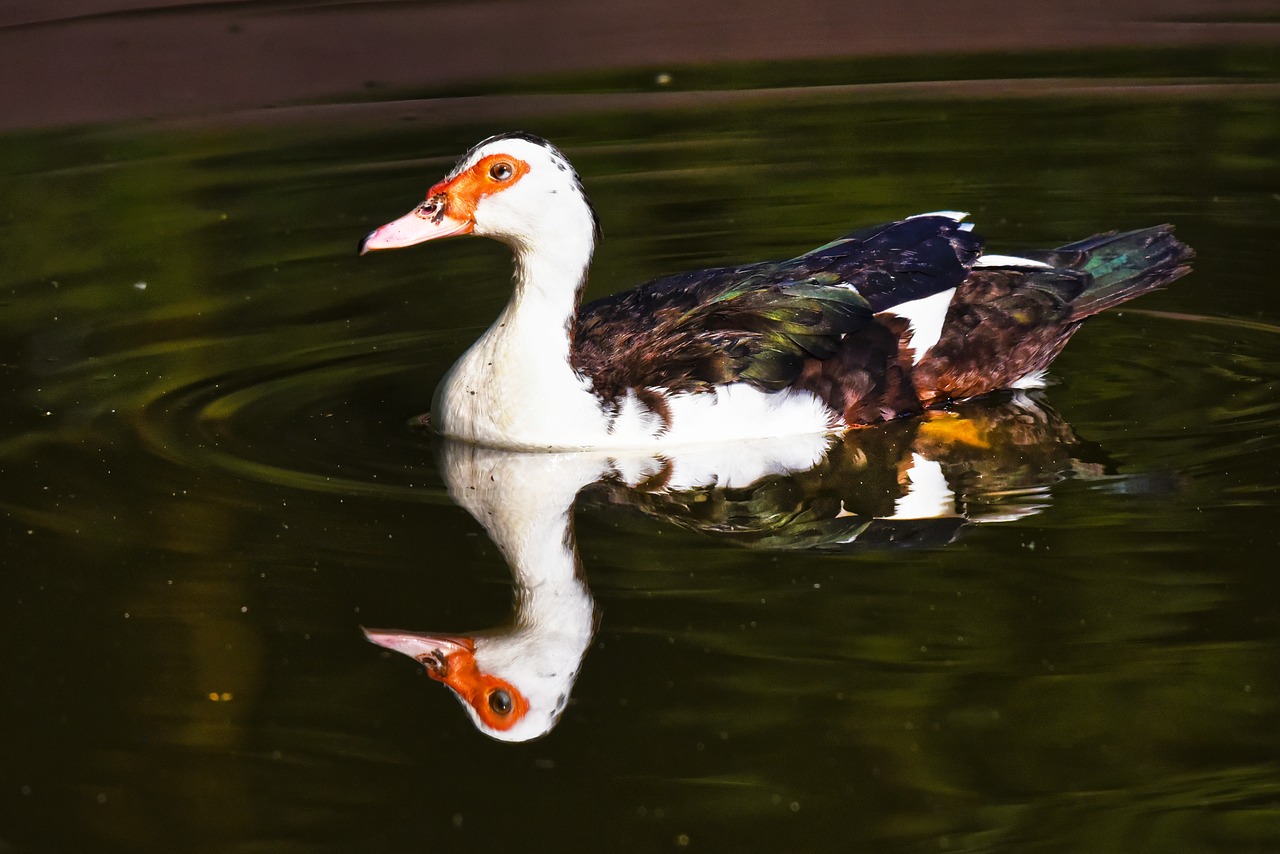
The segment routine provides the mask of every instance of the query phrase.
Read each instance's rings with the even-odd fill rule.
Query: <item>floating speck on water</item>
[[[148,285],[145,281],[140,281],[133,284],[133,288],[140,290],[146,290]]]

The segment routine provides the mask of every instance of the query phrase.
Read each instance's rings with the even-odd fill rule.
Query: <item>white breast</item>
[[[746,383],[735,383],[716,387],[708,392],[674,394],[667,398],[671,424],[667,428],[659,416],[645,407],[629,392],[611,426],[611,432],[599,447],[619,448],[671,447],[738,440],[762,439],[779,436],[822,435],[841,431],[845,425],[823,402],[810,392],[790,389],[774,392],[760,390]]]

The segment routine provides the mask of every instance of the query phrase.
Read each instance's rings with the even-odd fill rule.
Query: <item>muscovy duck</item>
[[[962,212],[937,212],[858,230],[793,259],[687,272],[652,281],[622,293],[579,305],[600,226],[576,171],[552,143],[528,133],[509,133],[488,138],[472,148],[411,212],[364,237],[360,253],[464,234],[489,236],[510,245],[515,257],[514,292],[503,313],[446,374],[433,399],[432,424],[443,435],[478,444],[524,450],[643,449],[811,433],[835,434],[1007,388],[1038,387],[1048,366],[1085,318],[1186,275],[1193,252],[1164,225],[1122,233],[1108,232],[1049,250],[1010,255],[986,254]]]

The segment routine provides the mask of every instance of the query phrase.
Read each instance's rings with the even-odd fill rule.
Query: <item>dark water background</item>
[[[0,851],[315,852],[506,849],[537,851],[1280,851],[1280,293],[1280,53],[1239,47],[841,61],[672,68],[666,84],[649,71],[588,74],[457,88],[442,99],[369,101],[364,93],[274,112],[11,132],[0,137],[0,649]],[[470,240],[357,259],[357,239],[405,210],[479,137],[513,126],[550,136],[576,164],[605,226],[589,293],[598,296],[674,270],[795,254],[858,225],[938,208],[969,210],[994,251],[1056,244],[1101,230],[1172,222],[1200,255],[1190,279],[1090,322],[1056,363],[1046,400],[1092,450],[1106,476],[1064,479],[1036,493],[1040,513],[971,529],[946,547],[835,552],[754,547],[593,501],[577,515],[578,546],[602,620],[561,726],[540,742],[506,746],[479,735],[444,689],[362,639],[361,624],[457,631],[500,624],[511,615],[511,573],[478,524],[449,499],[427,434],[412,425],[446,367],[496,314],[507,293],[510,261],[500,245]]]

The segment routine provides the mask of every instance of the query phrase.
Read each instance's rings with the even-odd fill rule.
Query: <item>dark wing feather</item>
[[[1051,265],[1051,269],[1012,267],[975,269],[951,302],[940,339],[914,372],[915,383],[926,406],[945,398],[964,399],[1007,387],[1029,373],[1046,369],[1085,318],[1177,279],[1188,272],[1194,251],[1173,237],[1171,226],[1164,225],[1123,233],[1107,232],[1051,250],[1020,254]]]
[[[920,216],[853,232],[802,256],[795,261],[832,272],[852,285],[867,299],[873,311],[877,313],[898,304],[931,295],[959,285],[982,250],[982,239],[965,229],[960,222],[945,216]]]
[[[859,231],[791,260],[696,271],[663,278],[582,307],[575,326],[571,361],[575,369],[592,380],[595,392],[605,399],[617,399],[629,389],[657,387],[675,391],[707,390],[714,385],[742,380],[763,389],[784,389],[798,377],[807,360],[831,358],[845,335],[861,330],[878,310],[960,285],[980,248],[980,241],[948,217],[921,217]]]
[[[1173,236],[1173,226],[1166,224],[1122,233],[1106,232],[1047,251],[1025,253],[1026,257],[1045,262],[1057,269],[1067,269],[1085,274],[1090,278],[1087,287],[1073,299],[1072,319],[1080,320],[1167,284],[1190,272],[1194,251]]]
[[[914,371],[914,382],[925,406],[946,399],[966,399],[1007,387],[1030,372],[1044,369],[1060,351],[1078,326],[1072,319],[1072,303],[1087,287],[1090,278],[1079,271],[1007,267],[976,269],[959,289],[948,311],[940,338]]]

